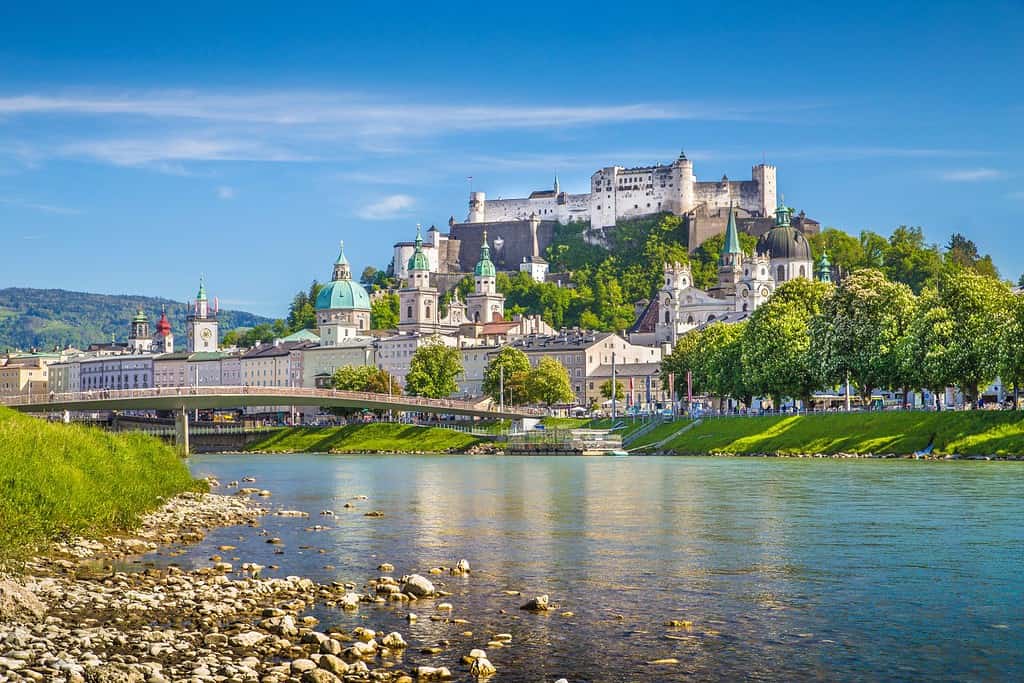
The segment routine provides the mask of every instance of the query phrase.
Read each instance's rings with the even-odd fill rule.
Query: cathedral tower
[[[423,250],[423,242],[420,225],[417,225],[417,233],[414,252],[408,263],[408,278],[405,287],[399,291],[400,309],[399,331],[406,332],[432,333],[437,330],[438,320],[438,291],[430,285],[430,267],[428,259]]]
[[[503,319],[504,311],[504,296],[497,293],[496,284],[496,269],[490,258],[490,252],[486,231],[483,231],[483,242],[481,248],[480,257],[474,271],[474,293],[467,297],[468,312],[469,320],[474,323],[487,323]]]

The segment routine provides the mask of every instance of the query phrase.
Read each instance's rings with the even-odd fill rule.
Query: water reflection
[[[439,577],[464,625],[433,621],[434,601],[361,609],[358,615],[321,610],[325,624],[366,625],[400,631],[417,646],[405,654],[406,664],[450,665],[496,632],[513,633],[513,646],[489,653],[502,681],[633,681],[701,679],[829,680],[898,679],[1019,679],[1024,673],[1019,637],[1024,625],[1023,594],[1016,577],[1024,550],[1021,520],[1024,471],[1018,463],[921,463],[684,458],[583,459],[559,458],[308,456],[198,456],[191,461],[194,471],[228,481],[252,474],[260,487],[273,490],[273,506],[307,510],[311,519],[265,518],[264,529],[286,541],[281,556],[253,529],[218,530],[176,562],[204,564],[220,543],[236,544],[241,560],[280,565],[279,573],[364,583],[385,560],[400,574],[469,559],[475,570],[470,578]],[[547,615],[524,614],[517,607],[526,598],[504,594],[508,590],[549,594],[563,609]],[[444,640],[452,644],[440,655],[421,655],[418,648]],[[647,666],[647,660],[676,657],[678,665]],[[666,627],[668,620],[691,620],[692,629]],[[347,510],[342,505],[358,494],[369,497]],[[404,620],[410,608],[421,616],[413,625]],[[383,510],[383,519],[364,517],[367,510]],[[330,528],[317,533],[304,530],[319,522]],[[316,518],[321,509],[335,510],[336,517]]]

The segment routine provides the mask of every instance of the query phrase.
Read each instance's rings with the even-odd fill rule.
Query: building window
[[[781,283],[785,280],[785,271],[784,266],[780,265],[777,269],[777,276],[776,280]]]

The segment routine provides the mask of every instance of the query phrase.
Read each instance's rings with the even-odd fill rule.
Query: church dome
[[[337,280],[324,285],[317,296],[315,306],[316,310],[344,309],[369,311],[371,308],[369,296],[365,289],[358,283],[352,280]]]
[[[757,246],[757,252],[774,260],[778,259],[812,261],[811,246],[801,231],[790,226],[778,226],[773,228],[759,239]]]
[[[350,267],[344,252],[344,245],[342,241],[340,251],[335,263],[331,282],[323,286],[316,298],[315,309],[320,310],[344,309],[351,310],[364,310],[369,311],[371,307],[368,293],[359,283],[352,280]]]

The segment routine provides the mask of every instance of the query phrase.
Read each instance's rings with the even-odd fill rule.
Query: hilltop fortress
[[[776,208],[776,168],[765,163],[753,166],[750,180],[733,181],[724,175],[720,181],[699,182],[694,174],[693,163],[682,152],[672,164],[630,168],[611,166],[600,169],[591,176],[591,193],[571,194],[561,191],[557,178],[552,189],[534,192],[525,198],[487,200],[484,192],[471,192],[467,223],[483,223],[523,220],[535,215],[542,220],[555,220],[563,224],[578,221],[590,222],[592,229],[598,230],[613,226],[620,220],[637,218],[661,212],[669,212],[682,216],[701,206],[708,210],[727,209],[733,205],[752,216],[770,217]]]
[[[471,269],[485,229],[493,238],[493,260],[499,270],[511,271],[530,268],[541,261],[554,236],[557,225],[580,223],[588,225],[583,238],[592,243],[607,244],[605,232],[621,221],[641,218],[667,212],[684,218],[688,234],[688,247],[692,252],[711,236],[725,234],[731,206],[739,231],[758,237],[772,229],[778,198],[775,166],[763,163],[752,166],[750,180],[732,181],[724,174],[720,180],[699,182],[696,178],[692,161],[681,153],[671,164],[631,168],[609,166],[592,173],[589,193],[573,194],[562,191],[556,175],[552,189],[534,191],[524,198],[487,199],[484,191],[470,191],[467,221],[460,223],[450,218],[447,235],[432,227],[423,249],[430,262],[432,272],[442,274],[466,273]],[[408,276],[406,264],[415,249],[412,241],[395,244],[393,263],[395,275],[402,280]],[[793,216],[792,225],[807,236],[818,233],[820,225],[801,213]]]

